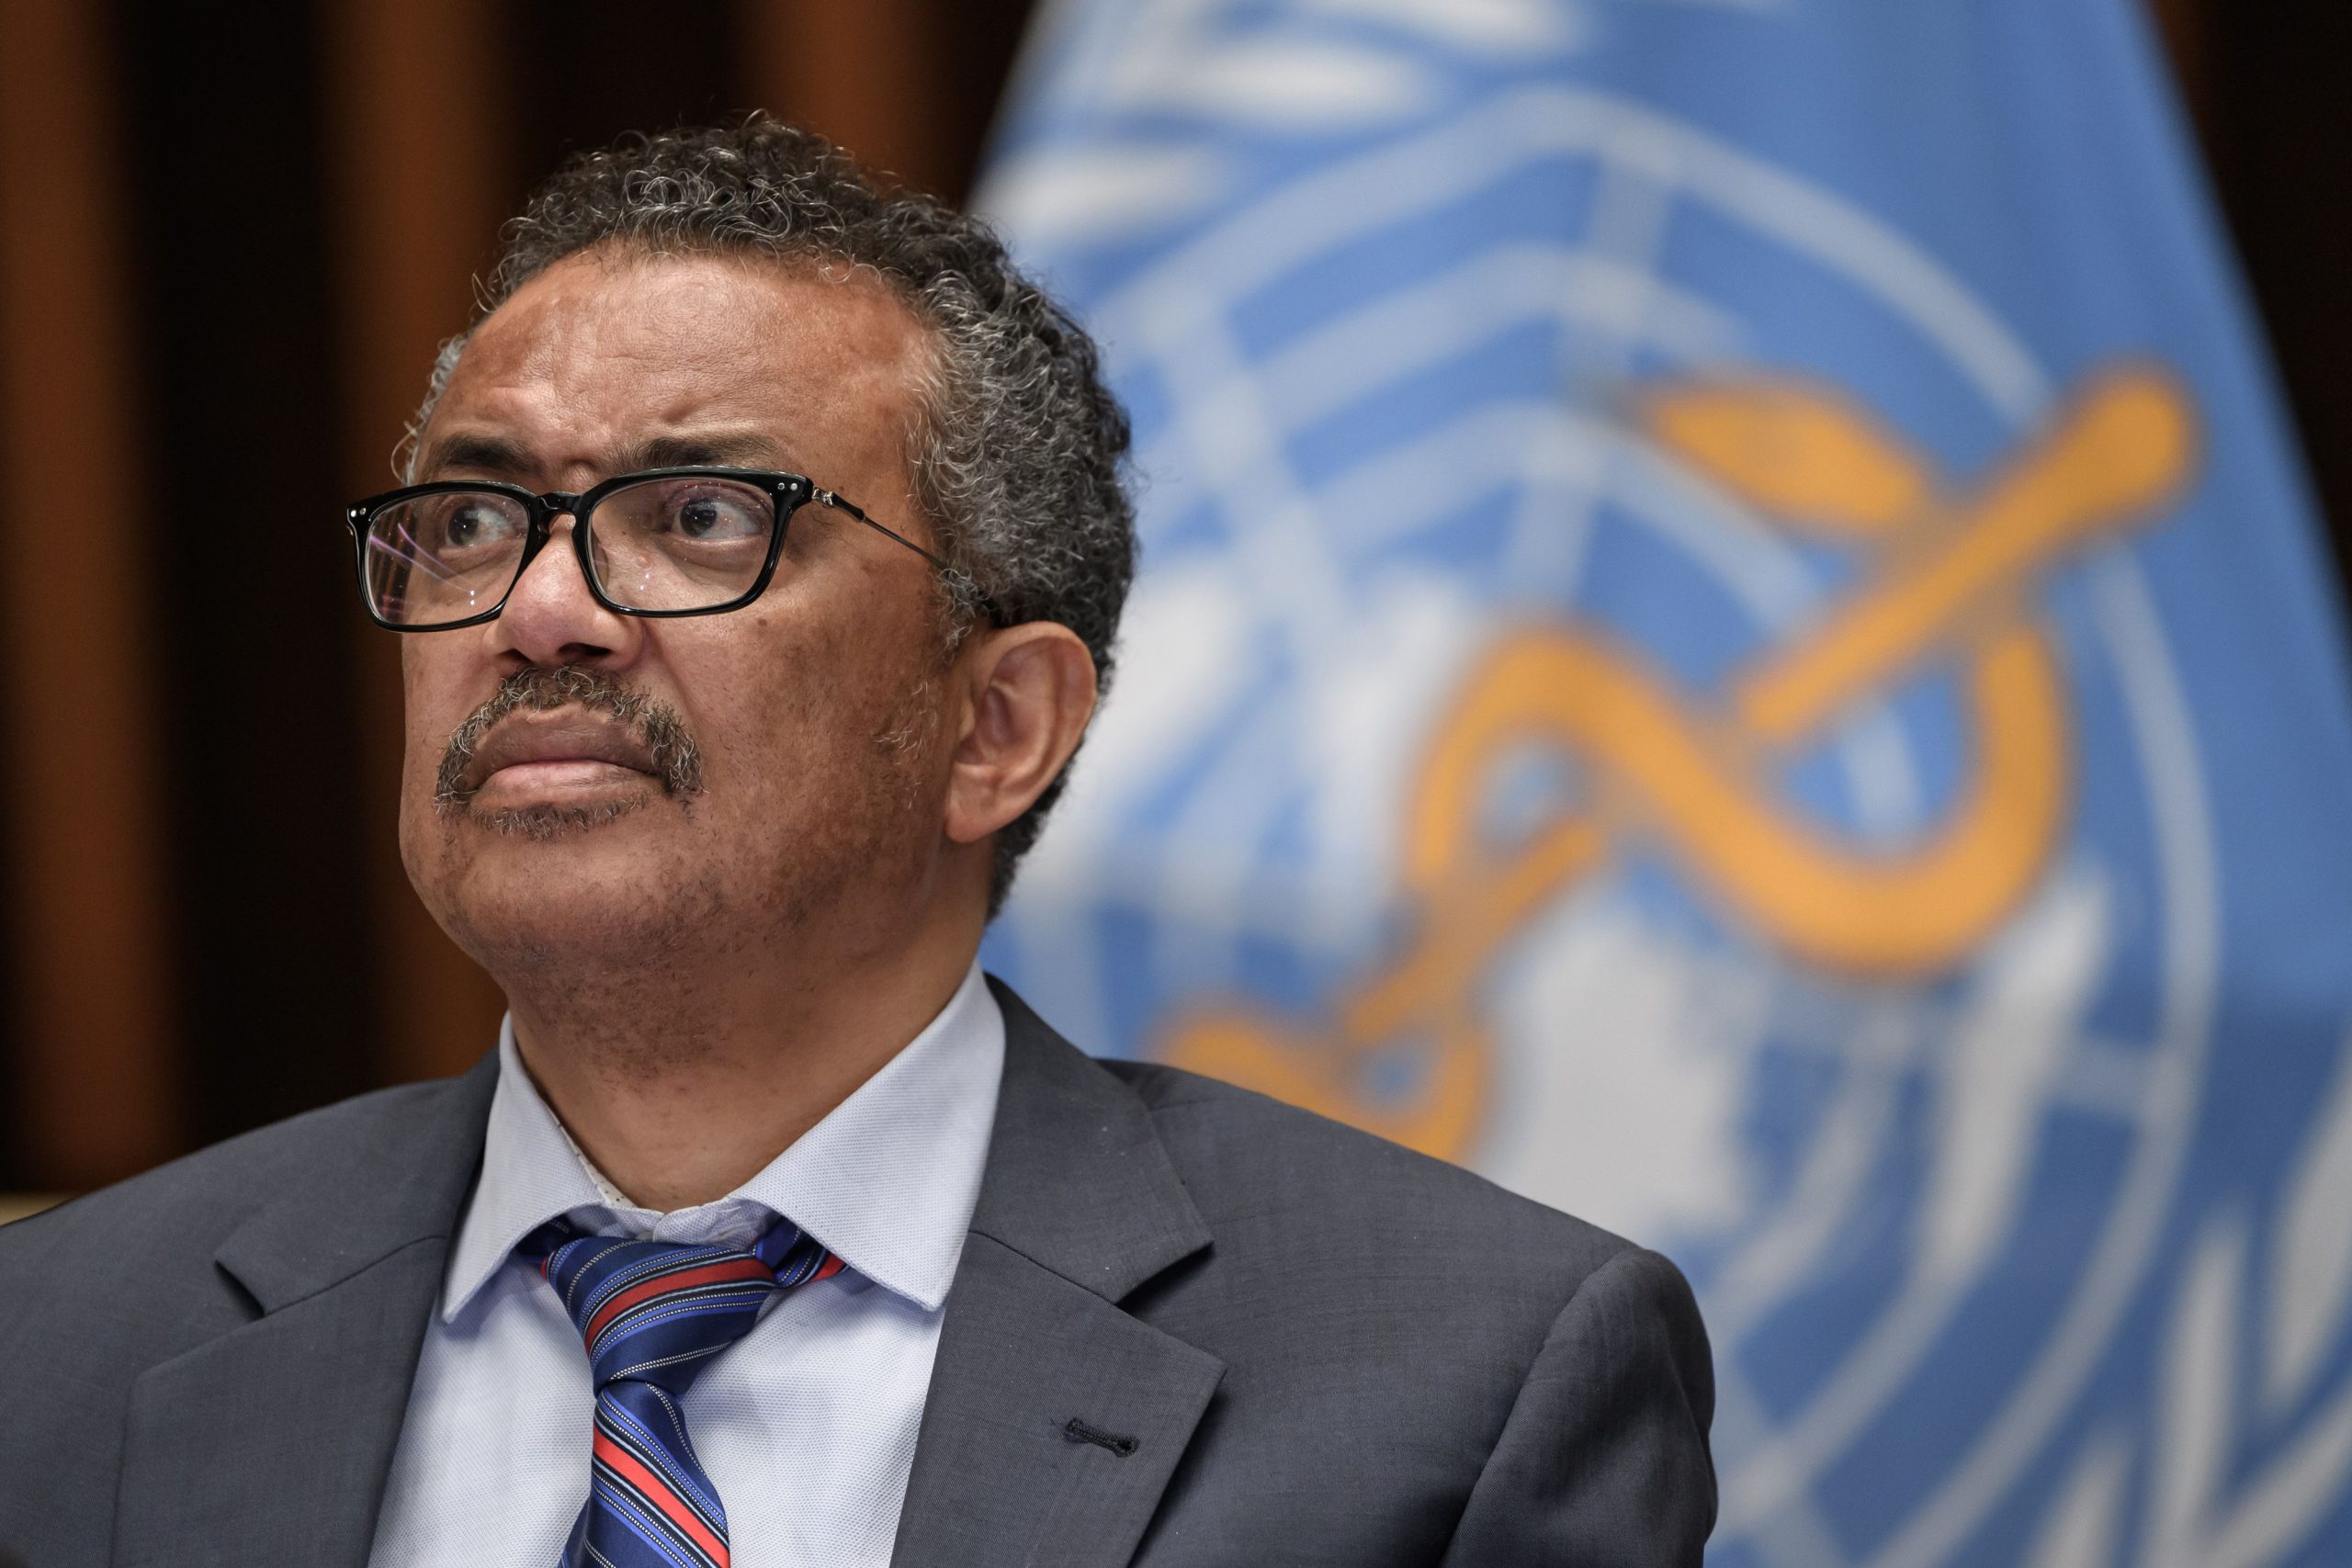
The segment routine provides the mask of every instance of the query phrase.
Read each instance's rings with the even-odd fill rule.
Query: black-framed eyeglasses
[[[556,517],[572,516],[571,542],[585,582],[597,603],[616,615],[673,617],[731,612],[757,599],[775,574],[791,515],[811,502],[844,513],[929,561],[956,587],[964,602],[992,616],[996,609],[967,575],[943,558],[876,520],[856,505],[797,474],[717,467],[662,468],[614,477],[582,492],[537,492],[505,482],[459,480],[413,485],[357,502],[346,509],[365,605],[377,625],[404,632],[452,629],[487,622],[501,614],[516,582],[551,537]]]

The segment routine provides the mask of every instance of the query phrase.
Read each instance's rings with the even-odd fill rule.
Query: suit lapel
[[[1118,1305],[1135,1288],[1206,1247],[1210,1238],[1161,1147],[1146,1107],[1120,1082],[1056,1036],[1008,990],[997,987],[1007,1028],[1005,1071],[983,1189],[949,1301],[893,1560],[896,1568],[1011,1568],[1019,1564],[1111,1567],[1128,1562],[1224,1371],[1217,1359],[1142,1323]]]
[[[453,1229],[477,1168],[496,1066],[494,1055],[464,1077],[391,1101],[378,1121],[358,1123],[334,1169],[304,1172],[221,1244],[214,1261],[253,1297],[255,1320],[148,1371],[133,1386],[113,1554],[118,1568],[291,1562],[358,1568],[367,1561],[379,1500]]]
[[[1221,1361],[1132,1317],[1118,1305],[1135,1289],[1210,1244],[1139,1100],[999,987],[1007,1030],[1006,1065],[986,1176],[951,1295],[892,1562],[899,1568],[1114,1568],[1129,1561],[1223,1374]],[[223,1242],[215,1261],[254,1298],[256,1319],[146,1372],[133,1388],[113,1556],[118,1568],[207,1568],[278,1561],[362,1568],[452,1234],[477,1168],[495,1073],[494,1056],[463,1078],[415,1096],[359,1130],[336,1170],[310,1173]]]

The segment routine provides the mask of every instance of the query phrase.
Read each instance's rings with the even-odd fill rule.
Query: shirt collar
[[[525,1237],[548,1221],[564,1216],[588,1232],[745,1245],[772,1214],[788,1218],[840,1257],[850,1269],[930,1312],[944,1303],[978,1197],[1005,1052],[1002,1016],[976,961],[955,995],[928,1026],[820,1122],[736,1190],[709,1203],[664,1214],[628,1204],[578,1150],[533,1082],[515,1048],[511,1018],[501,1025],[498,1078],[487,1127],[481,1174],[453,1245],[443,1292],[445,1322],[462,1312]]]

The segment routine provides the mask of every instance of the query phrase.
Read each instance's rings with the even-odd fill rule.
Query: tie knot
[[[553,1287],[582,1339],[596,1388],[628,1378],[682,1394],[711,1357],[751,1331],[769,1294],[838,1271],[841,1263],[787,1221],[780,1220],[750,1248],[580,1235],[564,1229],[544,1236],[540,1270]]]

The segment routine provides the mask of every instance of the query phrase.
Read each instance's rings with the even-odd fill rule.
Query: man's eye
[[[441,543],[445,548],[460,550],[500,543],[514,533],[514,521],[507,509],[487,501],[461,499],[445,511],[440,524]]]
[[[766,531],[765,506],[746,498],[722,493],[704,493],[675,498],[669,508],[671,531],[685,540],[718,543],[763,537]]]

